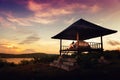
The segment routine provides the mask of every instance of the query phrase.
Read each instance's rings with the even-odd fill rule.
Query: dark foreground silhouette
[[[110,80],[119,79],[120,77],[120,66],[116,66],[116,69],[115,66],[111,64],[112,65],[99,65],[99,67],[88,68],[84,68],[84,69],[81,67],[73,71],[68,72],[57,68],[51,67],[47,64],[40,63],[38,64],[33,64],[25,65],[21,66],[4,68],[0,69],[0,80],[87,80],[85,79],[92,80]]]
[[[120,78],[120,52],[118,51],[106,51],[104,55],[105,57],[109,62],[110,63],[99,63],[98,61],[100,54],[96,53],[88,54],[81,54],[79,60],[78,59],[79,66],[80,67],[76,69],[71,71],[67,71],[57,68],[49,66],[50,62],[56,59],[59,56],[53,56],[53,54],[51,58],[51,56],[44,56],[42,59],[42,56],[39,60],[39,58],[34,58],[36,59],[30,62],[24,61],[19,65],[16,65],[12,63],[9,63],[0,61],[0,80],[119,80]],[[74,54],[73,56],[75,56]]]

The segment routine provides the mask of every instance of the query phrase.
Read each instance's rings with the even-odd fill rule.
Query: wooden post
[[[103,40],[101,35],[101,51],[103,54]]]
[[[77,31],[77,37],[76,35],[77,43],[77,49],[79,45],[79,33]]]
[[[62,44],[62,39],[60,39],[60,56],[61,56]]]
[[[77,51],[79,54],[78,46],[79,48],[79,35],[78,31],[76,35],[77,43]]]

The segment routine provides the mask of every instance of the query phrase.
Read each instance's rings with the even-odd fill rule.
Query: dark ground
[[[95,67],[89,68],[83,68],[81,67],[73,71],[68,72],[57,68],[51,67],[47,64],[40,63],[38,64],[31,64],[20,66],[12,67],[8,67],[0,68],[0,80],[119,80],[120,78],[120,65],[110,64],[104,65],[106,64],[102,65],[99,65]]]

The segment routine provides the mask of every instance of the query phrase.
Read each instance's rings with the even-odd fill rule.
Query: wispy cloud
[[[0,15],[0,27],[2,27],[13,28],[13,24],[12,24],[3,17]],[[4,14],[4,13],[3,12],[3,14]]]
[[[28,17],[29,21],[36,23],[43,24],[50,24],[56,21],[54,20],[56,19],[46,18],[42,18],[34,16],[29,18]]]
[[[28,36],[26,39],[19,43],[20,44],[30,44],[40,40],[40,37],[37,35],[33,34],[33,35]]]
[[[56,19],[46,18],[48,17],[44,18],[40,17],[35,15],[23,18],[15,17],[11,14],[13,13],[5,15],[7,16],[7,20],[13,24],[16,24],[22,26],[30,26],[34,25],[34,23],[47,24],[53,23],[55,20]]]
[[[38,11],[43,9],[44,8],[49,7],[49,4],[43,3],[44,4],[40,4],[36,2],[33,0],[29,0],[28,4],[28,8],[32,11]]]
[[[77,13],[79,13],[83,11],[92,13],[96,13],[96,12],[100,11],[100,6],[96,4],[90,5],[88,5],[84,3],[78,2],[74,2],[69,4],[67,1],[68,0],[63,1],[65,0],[60,0],[58,4],[58,1],[53,1],[55,0],[49,1],[51,2],[45,1],[45,2],[43,1],[29,0],[28,3],[27,7],[29,7],[27,8],[33,12],[33,15],[30,17],[29,18],[30,21],[33,22],[44,24],[49,24],[55,22],[57,19],[57,17],[63,16],[70,15]],[[56,18],[54,18],[55,16]]]
[[[2,40],[1,39],[0,44],[1,47],[5,47],[9,49],[18,49],[18,47],[16,46],[14,42],[6,40]]]
[[[30,0],[28,3],[28,9],[34,12],[35,14],[35,16],[40,17],[48,17],[61,15],[70,14],[73,13],[65,8],[60,8],[62,7],[58,8],[59,7],[55,8],[55,7],[50,4],[52,3],[38,3],[32,0]]]
[[[19,51],[18,52],[19,48],[14,46],[15,47],[9,47],[1,45],[0,46],[0,50],[1,48],[0,52],[5,53],[18,53]]]
[[[105,10],[111,10],[109,9],[111,6],[114,6],[116,3],[118,6],[119,0],[115,0],[113,1],[113,0],[109,0],[110,1],[102,0],[102,1],[91,0],[93,1],[85,0],[84,2],[83,0],[77,0],[77,1],[74,1],[74,0],[59,0],[59,1],[56,1],[56,0],[47,1],[45,0],[43,1],[43,0],[41,0],[39,1],[39,0],[21,0],[21,1],[12,1],[12,2],[8,1],[8,2],[10,2],[10,3],[15,4],[17,9],[20,9],[15,11],[15,10],[13,10],[11,9],[12,7],[9,8],[7,4],[5,10],[4,10],[4,6],[1,6],[1,10],[0,10],[2,12],[3,11],[5,14],[1,14],[6,16],[6,13],[12,14],[8,16],[7,14],[7,20],[13,23],[13,24],[18,24],[22,26],[30,26],[33,25],[33,23],[40,23],[40,24],[50,24],[50,23],[54,23],[56,21],[57,18],[61,16],[71,15],[76,13],[81,13],[81,12],[84,14],[84,13],[91,13],[92,14],[92,13],[96,13],[99,12],[103,10],[104,11],[104,8]],[[4,1],[1,1],[1,3],[4,3],[7,2],[7,1],[4,2]],[[19,10],[21,10],[22,12],[19,12]],[[16,16],[16,14],[20,14]],[[26,12],[26,13],[23,13],[23,12]],[[22,16],[19,16],[19,15],[22,15]],[[106,4],[108,5],[106,6]],[[21,9],[23,9],[22,11]],[[20,13],[23,13],[23,14]],[[6,9],[8,9],[6,10]],[[6,11],[8,11],[6,12]],[[17,13],[15,14],[15,13]],[[23,15],[23,14],[25,14]],[[57,17],[55,18],[55,17]],[[27,13],[27,14],[26,13]],[[23,16],[24,16],[24,17]]]
[[[64,23],[69,24],[69,25],[73,23],[74,21],[75,23],[75,18],[74,17],[68,20],[65,20]]]
[[[25,18],[21,17],[23,18],[19,17],[15,17],[12,12],[7,12],[9,13],[2,12],[2,14],[6,17],[1,17],[0,15],[0,24],[3,28],[4,27],[10,28],[15,30],[16,28],[16,26],[23,26],[21,27],[25,26],[23,27],[29,27],[35,25],[35,23],[44,24],[50,24],[54,22],[55,20],[56,19],[46,18],[42,18],[32,15],[34,16],[24,17]]]
[[[94,5],[90,7],[90,11],[93,13],[99,12],[101,9],[101,7],[95,4],[96,5]]]
[[[3,22],[3,19],[0,15],[0,24],[1,22],[2,20]]]
[[[26,49],[21,52],[22,53],[33,53],[37,52],[33,49]]]
[[[11,1],[7,0],[9,1],[5,0],[7,1],[1,0],[3,1],[0,1],[1,4],[4,4],[0,6],[0,11],[2,10],[6,12],[7,11],[11,12],[15,15],[14,16],[25,18],[23,17],[28,17],[32,15],[33,17],[33,15],[41,17],[45,17],[58,16],[72,14],[76,12],[84,11],[87,12],[91,12],[95,13],[101,11],[102,9],[105,10],[111,10],[111,8],[113,8],[117,6],[119,6],[120,0],[108,0],[110,1],[106,0],[90,0],[92,1],[88,0],[75,0],[77,1],[71,0],[58,0],[60,1],[52,0],[25,0],[16,1],[14,0]],[[12,4],[12,6],[8,6],[10,5]],[[17,7],[14,9],[12,8]],[[8,4],[5,4],[6,2]]]
[[[4,53],[18,53],[20,48],[16,46],[13,42],[10,42],[6,40],[1,40],[0,43],[0,51]]]
[[[16,33],[19,33],[23,35],[27,35],[35,32],[32,31],[32,30],[25,27],[17,27],[16,29]]]
[[[30,21],[26,19],[28,18],[19,18],[15,17],[11,14],[7,14],[7,20],[13,23],[14,25],[15,23],[22,26],[30,26],[33,25],[29,22]]]
[[[120,41],[113,40],[109,40],[107,43],[113,46],[117,46],[120,45]]]
[[[59,1],[61,2],[57,3],[53,1],[52,1],[49,3],[44,3],[38,2],[40,3],[35,2],[35,0],[30,0],[28,3],[28,9],[34,12],[34,15],[38,17],[47,17],[58,16],[72,14],[76,12],[78,12],[84,10],[92,12],[98,12],[100,10],[100,6],[96,4],[90,5],[84,4],[86,3],[81,3],[80,0],[77,4],[77,2],[75,2],[68,4],[66,0],[66,2],[61,0]],[[58,6],[54,6],[55,3],[59,5]],[[62,2],[64,3],[61,3]]]

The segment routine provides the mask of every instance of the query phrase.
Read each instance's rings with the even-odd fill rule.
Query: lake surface
[[[34,59],[32,58],[0,58],[3,60],[11,63],[12,62],[16,64],[18,64],[23,60],[25,60],[30,61]]]

